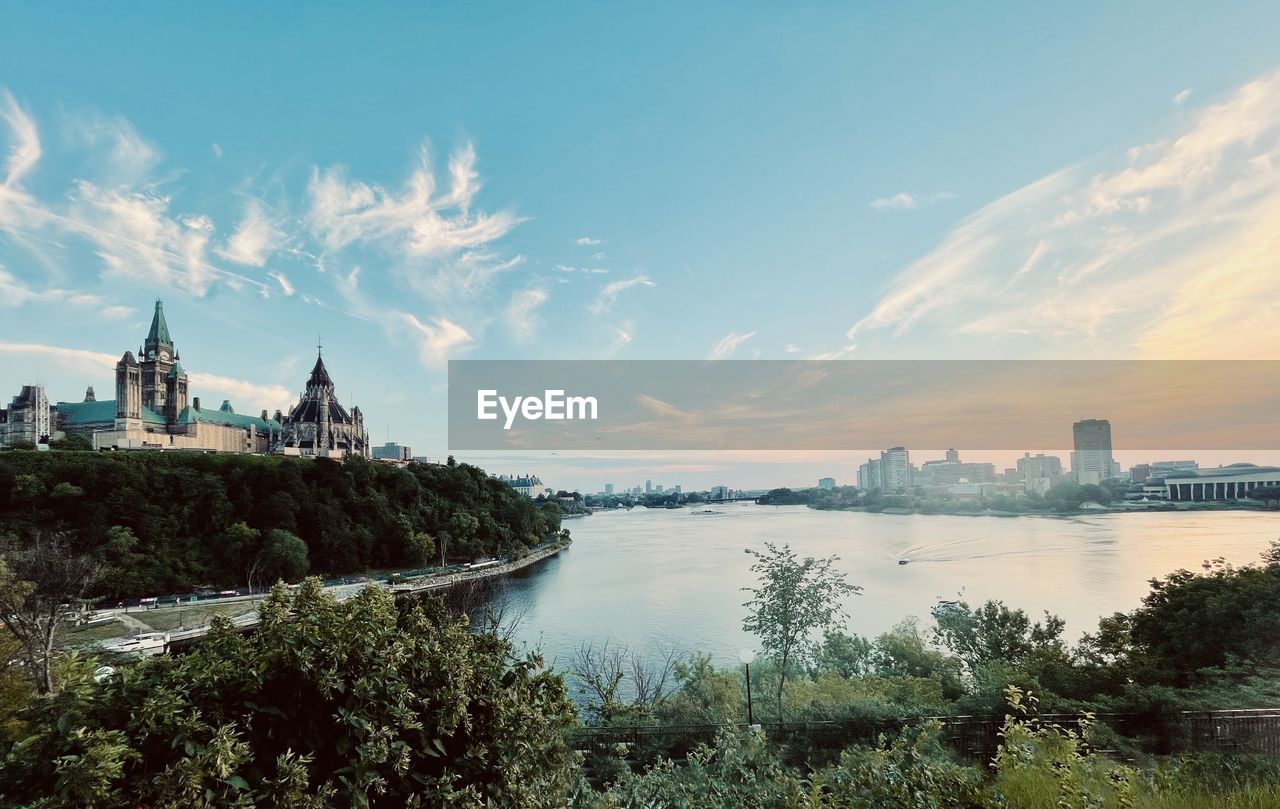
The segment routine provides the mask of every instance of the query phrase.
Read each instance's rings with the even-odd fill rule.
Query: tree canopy
[[[58,695],[35,702],[27,717],[27,737],[14,746],[0,771],[0,793],[17,804],[50,807],[213,806],[262,807],[498,805],[537,807],[563,807],[575,780],[562,733],[574,718],[560,678],[543,670],[537,656],[516,657],[510,644],[493,633],[471,633],[466,620],[447,615],[438,601],[397,603],[387,591],[372,587],[340,603],[310,578],[293,598],[280,586],[261,606],[262,625],[251,637],[240,637],[222,620],[207,641],[186,655],[157,657],[127,666],[99,685],[83,666],[69,673]]]
[[[436,552],[438,539],[446,539],[449,562],[517,554],[560,531],[560,508],[554,503],[538,505],[480,469],[466,464],[391,466],[352,456],[343,460],[172,453],[0,452],[0,532],[27,540],[41,529],[64,533],[72,547],[101,561],[104,570],[92,594],[104,598],[126,598],[188,591],[204,586],[244,586],[266,560],[277,568],[273,573],[293,578],[309,572],[338,576],[378,568],[418,567]],[[305,545],[305,554],[284,536],[293,535]]]

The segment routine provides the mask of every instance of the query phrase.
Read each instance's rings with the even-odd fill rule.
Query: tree
[[[1273,486],[1269,487],[1258,487],[1249,491],[1248,496],[1252,499],[1261,501],[1268,507],[1273,507],[1280,506],[1280,486]]]
[[[264,533],[261,549],[251,579],[272,581],[279,580],[294,582],[305,576],[309,568],[309,555],[306,543],[292,533],[279,529],[270,529]]]
[[[0,771],[0,791],[11,804],[62,807],[202,806],[207,807],[335,807],[474,806],[562,807],[568,804],[574,784],[573,755],[562,738],[574,715],[560,678],[544,670],[537,656],[516,657],[512,645],[491,634],[470,632],[466,619],[447,614],[438,600],[397,602],[388,591],[371,587],[342,603],[323,591],[318,580],[309,578],[292,598],[281,585],[262,603],[260,628],[249,637],[239,635],[220,617],[210,638],[186,655],[154,657],[120,669],[117,675],[97,685],[88,666],[81,666],[55,699],[38,701],[29,713],[28,736],[13,748]]]
[[[93,451],[93,446],[89,440],[78,434],[72,433],[65,435],[63,438],[51,441],[49,445],[52,450],[69,451]]]
[[[783,692],[789,664],[802,664],[811,657],[814,647],[813,635],[820,631],[837,631],[843,629],[846,614],[841,602],[849,596],[859,593],[862,588],[848,583],[845,574],[834,569],[836,555],[819,561],[809,556],[800,561],[787,543],[780,547],[766,541],[764,551],[746,550],[756,561],[749,569],[758,576],[759,586],[744,588],[753,597],[743,605],[749,612],[742,629],[759,637],[765,650],[779,658],[779,680],[776,695],[779,719],[783,716]]]
[[[937,626],[935,634],[939,642],[965,662],[971,672],[987,664],[1002,661],[1019,667],[1037,649],[1049,647],[1062,650],[1060,639],[1065,627],[1064,620],[1046,612],[1044,623],[1032,623],[1024,611],[1009,608],[999,601],[988,601],[976,610],[971,611],[967,604],[961,603],[958,608],[940,611],[936,616]]]
[[[815,657],[815,669],[818,673],[831,671],[846,679],[868,675],[873,670],[874,646],[868,639],[855,635],[851,636],[842,632],[827,632]]]
[[[37,690],[44,695],[56,691],[54,676],[55,640],[68,612],[81,606],[83,598],[99,575],[99,564],[91,557],[74,553],[60,535],[38,533],[29,545],[20,548],[12,538],[0,551],[0,620],[21,645],[21,657],[30,672]]]

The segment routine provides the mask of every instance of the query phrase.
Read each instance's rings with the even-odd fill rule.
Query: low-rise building
[[[1164,479],[1165,496],[1170,502],[1222,501],[1248,499],[1253,490],[1280,486],[1280,467],[1262,466],[1244,463],[1211,469],[1183,470],[1166,475]]]

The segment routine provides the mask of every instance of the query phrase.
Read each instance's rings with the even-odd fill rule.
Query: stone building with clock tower
[[[59,402],[53,409],[59,433],[81,435],[99,449],[178,449],[239,453],[266,453],[278,447],[283,429],[281,414],[270,419],[264,410],[258,417],[236,413],[228,400],[217,409],[202,407],[198,397],[190,397],[188,375],[181,365],[178,350],[168,328],[162,302],[157,300],[150,328],[136,356],[127,350],[115,366],[115,400],[98,401],[89,387],[83,402]]]

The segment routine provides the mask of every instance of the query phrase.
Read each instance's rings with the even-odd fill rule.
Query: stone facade
[[[12,400],[7,409],[0,409],[0,446],[22,445],[26,444],[35,445],[48,442],[53,436],[51,408],[44,388],[38,385],[26,385]]]
[[[0,446],[15,442],[38,443],[71,434],[83,436],[95,449],[184,450],[226,453],[279,453],[293,455],[337,457],[351,453],[369,457],[370,445],[360,409],[354,406],[349,413],[336,401],[333,382],[319,357],[298,404],[285,416],[279,410],[270,418],[265,409],[257,416],[236,413],[229,400],[216,409],[202,407],[199,397],[190,396],[189,378],[168,327],[161,302],[157,300],[150,328],[136,355],[127,350],[115,365],[115,399],[99,400],[90,386],[81,402],[60,402],[51,408],[40,386],[25,386],[8,409],[0,410]]]
[[[355,407],[348,413],[337,400],[334,385],[319,354],[304,390],[297,403],[283,420],[283,428],[279,450],[285,454],[306,456],[337,457],[352,454],[369,457],[371,450],[360,407]]]

